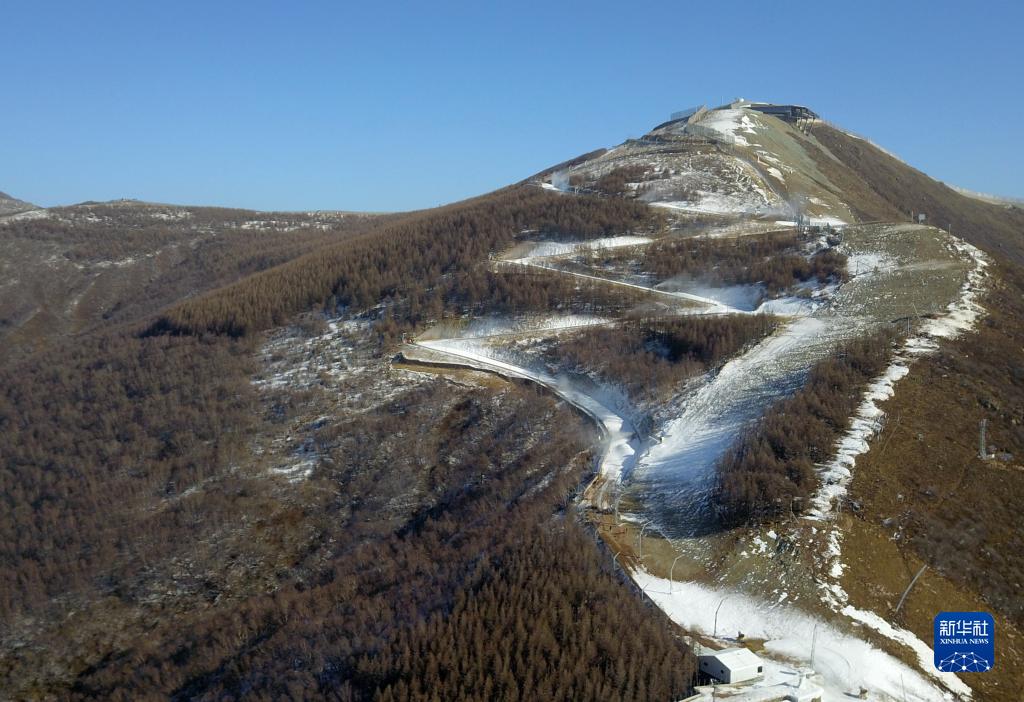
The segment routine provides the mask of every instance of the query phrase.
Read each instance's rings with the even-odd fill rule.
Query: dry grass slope
[[[824,124],[812,127],[812,134],[841,161],[841,165],[824,156],[818,165],[827,164],[832,178],[833,173],[848,191],[848,196],[865,219],[878,220],[910,219],[911,211],[926,214],[930,223],[943,228],[953,227],[951,232],[999,258],[1024,266],[1024,209],[991,204],[961,194],[885,153],[871,144]]]

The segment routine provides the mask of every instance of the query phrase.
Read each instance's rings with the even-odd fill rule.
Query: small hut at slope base
[[[759,657],[747,648],[739,647],[734,647],[699,655],[699,668],[700,672],[724,683],[737,683],[760,679],[764,675],[763,663]]]

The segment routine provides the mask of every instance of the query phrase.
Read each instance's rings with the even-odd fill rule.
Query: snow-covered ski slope
[[[916,355],[934,350],[937,340],[967,330],[979,313],[976,298],[983,283],[984,259],[975,249],[935,228],[900,223],[844,225],[855,220],[837,188],[818,171],[803,143],[814,140],[776,119],[743,108],[711,112],[688,130],[685,124],[671,124],[572,168],[556,180],[582,192],[597,188],[601,178],[624,167],[634,180],[626,185],[641,199],[675,213],[710,214],[714,217],[684,219],[689,227],[709,226],[695,235],[733,237],[779,229],[800,214],[806,221],[843,226],[840,250],[848,256],[849,282],[816,291],[812,301],[775,301],[758,309],[787,317],[780,330],[688,387],[678,403],[662,408],[652,437],[637,438],[619,397],[600,388],[542,372],[490,339],[474,339],[470,328],[422,339],[412,349],[433,359],[531,380],[550,388],[601,425],[607,446],[600,468],[601,497],[591,503],[603,508],[624,488],[635,519],[650,523],[678,553],[690,553],[698,567],[713,564],[727,538],[715,538],[718,529],[709,501],[714,485],[716,462],[741,433],[773,403],[799,386],[812,366],[854,338],[896,324],[914,331],[884,374],[872,384],[849,432],[836,447],[836,459],[819,467],[823,485],[813,502],[811,527],[834,563],[833,579],[816,587],[779,580],[767,596],[762,580],[708,573],[695,582],[671,586],[635,564],[631,574],[657,605],[686,628],[726,646],[736,631],[712,637],[709,616],[725,598],[722,621],[766,642],[761,654],[768,660],[766,684],[737,693],[733,699],[765,700],[805,672],[809,680],[795,698],[816,689],[826,701],[845,699],[864,688],[867,699],[935,700],[970,697],[970,689],[954,676],[934,676],[927,662],[929,647],[911,632],[890,626],[881,616],[851,607],[837,581],[842,572],[840,535],[827,517],[851,477],[856,454],[866,449],[880,413],[875,403],[889,394]],[[684,281],[679,289],[653,289],[638,276],[609,281],[607,270],[587,272],[577,257],[572,267],[558,260],[589,249],[646,246],[645,238],[629,235],[588,242],[525,241],[494,265],[539,267],[576,277],[581,283],[623,286],[649,292],[667,305],[687,306],[678,314],[740,314],[752,311],[722,291],[704,291]],[[560,324],[554,318],[535,322],[538,338]],[[729,556],[757,570],[756,558],[744,552]],[[519,325],[502,334],[530,335],[530,325]],[[822,637],[812,661],[808,636]],[[615,323],[598,317],[583,324]]]
[[[808,367],[808,360],[826,352],[838,336],[837,327],[821,317],[804,317],[792,321],[781,331],[757,345],[754,349],[727,363],[718,374],[706,382],[687,400],[680,414],[660,430],[661,441],[645,452],[633,475],[632,489],[640,492],[662,531],[669,536],[691,536],[716,527],[708,498],[714,483],[714,465],[745,427],[758,418],[775,399],[791,392],[798,386]]]
[[[714,463],[747,417],[755,416],[777,398],[813,361],[845,339],[899,319],[929,313],[935,316],[920,325],[886,370],[871,386],[848,434],[839,441],[836,460],[821,467],[822,486],[813,502],[812,519],[826,517],[851,477],[855,455],[868,449],[866,441],[881,414],[874,403],[889,395],[915,355],[936,349],[935,341],[968,330],[981,311],[977,303],[987,261],[975,248],[936,230],[908,225],[871,225],[847,229],[844,245],[850,255],[852,280],[837,291],[830,306],[808,318],[795,320],[782,335],[793,335],[789,344],[772,338],[727,365],[719,376],[699,390],[677,419],[664,427],[664,441],[638,457],[634,487],[648,498],[644,517],[653,517],[679,546],[712,525],[707,500],[714,477]],[[739,698],[753,700],[770,688],[788,685],[798,669],[815,669],[824,699],[838,700],[865,688],[869,699],[935,700],[971,696],[970,688],[954,676],[934,672],[928,646],[911,632],[892,626],[878,615],[851,607],[837,579],[842,575],[841,535],[834,524],[826,523],[833,582],[821,583],[823,602],[838,615],[828,622],[785,601],[789,585],[779,580],[774,591],[779,600],[766,601],[756,586],[689,584],[668,588],[641,570],[633,575],[658,605],[683,626],[710,634],[708,607],[728,599],[729,620],[723,619],[722,632],[730,627],[766,641],[765,650],[773,660],[762,688]],[[917,662],[916,671],[855,633],[866,626]],[[810,649],[812,629],[820,639],[816,658]]]
[[[611,320],[601,317],[582,317],[578,315],[565,315],[557,317],[538,317],[525,323],[521,320],[500,320],[476,321],[462,329],[430,330],[407,346],[403,353],[408,360],[428,362],[443,362],[496,373],[503,376],[530,380],[547,388],[589,416],[602,431],[604,445],[598,471],[603,481],[601,489],[595,498],[598,508],[607,508],[611,497],[608,488],[617,486],[632,470],[641,444],[625,411],[619,408],[614,391],[597,393],[593,387],[583,387],[574,379],[562,376],[556,377],[539,369],[516,364],[486,340],[500,337],[547,333],[607,324]],[[548,257],[568,255],[580,250],[642,245],[652,241],[648,238],[623,236],[593,241],[537,243],[498,264],[542,268],[603,285],[620,286],[653,294],[664,295],[687,305],[678,311],[683,314],[722,314],[743,312],[715,298],[691,294],[684,291],[667,292],[653,288],[555,268],[546,262]]]
[[[538,317],[525,323],[521,320],[492,320],[472,323],[461,330],[431,330],[409,345],[403,353],[410,360],[451,363],[510,377],[530,380],[547,388],[589,416],[602,431],[604,445],[598,471],[604,482],[597,499],[599,508],[607,508],[610,497],[606,487],[618,485],[624,477],[632,472],[640,442],[626,412],[618,408],[614,392],[596,393],[593,387],[583,387],[575,380],[562,376],[557,377],[541,370],[513,363],[487,340],[497,337],[549,333],[607,324],[610,320],[602,317],[582,317],[578,315],[565,315],[558,317]],[[604,240],[573,242],[541,242],[515,258],[504,261],[504,265],[546,268],[590,282],[625,287],[649,293],[665,295],[688,305],[681,312],[688,314],[720,314],[740,311],[714,298],[680,292],[666,292],[647,287],[574,272],[562,271],[547,264],[545,258],[601,247],[634,246],[651,242],[648,238],[616,237]]]
[[[651,447],[637,462],[632,489],[641,493],[649,506],[650,514],[667,536],[684,537],[715,528],[715,520],[708,507],[708,497],[713,487],[715,463],[745,426],[764,413],[769,406],[801,384],[809,368],[847,341],[889,325],[891,321],[929,311],[939,298],[944,306],[955,302],[969,259],[964,258],[944,232],[914,225],[863,225],[847,228],[843,248],[849,253],[852,279],[835,291],[827,304],[789,322],[783,330],[731,362],[688,399],[677,418],[667,423],[661,431],[661,442]],[[833,471],[825,471],[826,478],[833,479]]]
[[[591,417],[601,427],[606,447],[598,469],[604,482],[594,503],[607,509],[616,493],[615,482],[622,480],[641,497],[644,518],[652,519],[660,532],[678,539],[695,538],[714,525],[708,503],[715,461],[748,423],[756,419],[771,403],[798,385],[809,367],[844,341],[898,319],[920,313],[935,313],[907,346],[915,352],[930,350],[929,339],[967,328],[977,313],[975,300],[984,264],[974,250],[933,228],[896,224],[846,227],[842,249],[848,254],[851,280],[830,293],[825,304],[798,307],[802,314],[790,318],[783,329],[725,365],[717,374],[698,384],[673,417],[660,428],[657,441],[641,442],[621,406],[608,394],[515,362],[514,355],[503,354],[494,339],[506,336],[541,335],[610,323],[607,317],[555,316],[515,322],[477,321],[457,331],[424,335],[407,353],[413,359],[457,364],[541,383]],[[639,570],[631,575],[668,614],[691,630],[704,630],[705,607],[689,605],[691,596],[736,600],[727,617],[740,617],[745,630],[770,641],[766,648],[770,675],[760,687],[740,699],[757,699],[812,665],[802,631],[817,629],[834,653],[819,651],[812,667],[824,700],[836,700],[863,684],[872,699],[892,699],[897,681],[909,700],[944,699],[942,687],[863,638],[794,605],[760,605],[758,595],[728,586],[690,583],[670,593],[664,583]],[[823,495],[833,497],[842,486],[833,466],[823,466]],[[893,639],[920,655],[927,646],[907,631],[892,630]],[[957,680],[941,678],[944,687],[966,698],[970,691]],[[549,265],[543,258],[525,253],[515,265]],[[552,255],[568,255],[578,247],[562,243],[555,254],[541,246],[534,249]],[[882,672],[868,680],[854,673],[863,665]],[[709,313],[721,307],[720,301],[708,297],[702,309]],[[861,624],[874,614],[858,612]],[[837,611],[851,609],[837,599]]]

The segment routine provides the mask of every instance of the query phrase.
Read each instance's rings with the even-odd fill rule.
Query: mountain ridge
[[[33,204],[16,198],[4,192],[0,191],[0,217],[40,209],[40,208]]]
[[[815,582],[843,583],[855,607],[887,616],[907,562],[931,566],[894,625],[927,644],[931,587],[941,587],[947,604],[994,608],[1005,633],[1020,620],[1011,585],[1024,557],[1009,548],[995,564],[1005,578],[974,578],[988,553],[945,558],[952,532],[927,480],[936,450],[949,454],[947,426],[966,436],[982,410],[999,451],[1020,455],[1020,326],[1011,297],[1018,294],[1014,212],[982,203],[968,206],[901,161],[831,126],[728,107],[556,165],[517,185],[432,210],[375,218],[281,215],[116,201],[43,210],[45,217],[0,222],[5,288],[0,331],[20,355],[0,360],[0,489],[18,504],[0,515],[2,581],[0,659],[17,697],[268,696],[417,699],[417,689],[473,698],[479,678],[503,692],[493,698],[606,699],[610,689],[631,700],[685,698],[694,661],[674,623],[627,584],[638,567],[672,579],[673,540],[611,515],[615,484],[595,480],[602,433],[558,398],[559,383],[479,371],[472,358],[505,351],[506,369],[540,348],[543,362],[585,376],[580,382],[630,416],[615,446],[673,452],[668,424],[692,409],[710,414],[733,382],[732,402],[745,405],[740,369],[766,379],[782,354],[824,347],[864,316],[900,334],[943,320],[963,288],[971,250],[937,228],[910,223],[912,209],[993,253],[986,303],[1005,308],[956,343],[933,341],[935,355],[915,360],[905,381],[917,403],[903,403],[853,479],[835,524],[869,555],[787,584],[827,627]],[[769,567],[764,593],[778,587],[821,542],[784,546],[801,504],[786,500],[770,514],[776,521],[707,534],[748,573],[756,553]],[[462,365],[396,356],[427,330],[463,351]],[[1014,653],[1006,652],[1007,669],[972,683],[981,699],[1010,700],[996,688],[1015,689]],[[852,634],[897,661],[901,645],[866,630]],[[992,513],[1012,514],[1014,490],[989,490]],[[893,517],[911,534],[894,557],[871,544],[891,545]],[[978,460],[969,467],[1009,486],[1018,476]],[[937,421],[916,405],[959,408],[957,417]],[[716,623],[685,630],[723,646]],[[901,690],[892,668],[864,683]],[[660,392],[618,394],[618,377]],[[855,313],[823,324],[845,295]],[[707,562],[694,574],[684,562],[678,578],[711,578]],[[758,611],[785,611],[777,589]],[[732,602],[721,611],[733,634],[739,625]],[[507,602],[541,602],[527,617]],[[698,314],[713,314],[716,345]],[[908,679],[909,700],[931,700],[923,693]],[[628,495],[623,510],[644,514]],[[68,288],[43,299],[56,280]],[[1013,529],[989,530],[1012,542]]]

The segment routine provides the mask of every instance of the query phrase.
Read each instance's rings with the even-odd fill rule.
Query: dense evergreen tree
[[[224,333],[236,337],[281,324],[293,314],[333,301],[337,305],[362,309],[376,304],[383,299],[400,297],[409,302],[407,310],[398,321],[413,325],[448,307],[474,306],[489,299],[489,292],[480,281],[488,255],[512,244],[523,233],[548,238],[590,238],[649,229],[658,225],[657,217],[644,205],[614,198],[560,196],[522,185],[488,196],[414,216],[333,247],[328,247],[167,311],[152,327],[151,333]]]
[[[803,251],[806,242],[798,233],[776,232],[771,234],[715,239],[706,239],[697,237],[665,238],[644,247],[635,249],[595,250],[584,257],[590,266],[631,266],[635,271],[651,275],[661,281],[683,276],[717,285],[764,285],[768,294],[774,296],[788,290],[798,283],[814,280],[820,283],[845,280],[846,257],[833,249],[825,249],[808,257]]]
[[[777,318],[767,315],[732,315],[728,316],[692,316],[661,318],[632,318],[619,324],[591,329],[556,341],[546,354],[547,360],[561,370],[598,374],[603,380],[623,387],[633,400],[658,401],[682,380],[715,368],[746,346],[770,334],[778,325]]]
[[[578,415],[533,388],[468,389],[438,381],[336,419],[312,439],[322,459],[308,482],[288,492],[261,473],[251,440],[310,403],[310,390],[286,391],[267,408],[253,390],[255,331],[292,320],[299,311],[376,310],[375,331],[384,343],[415,324],[447,314],[534,309],[619,309],[640,299],[569,284],[557,274],[490,270],[486,255],[523,237],[592,237],[659,226],[643,206],[609,198],[566,198],[530,188],[516,188],[434,212],[413,214],[317,247],[317,251],[166,311],[142,334],[111,324],[0,367],[0,621],[10,634],[0,652],[0,677],[17,695],[83,699],[603,699],[680,698],[689,691],[693,659],[662,614],[636,598],[570,509],[574,496],[593,465],[588,432]]]

